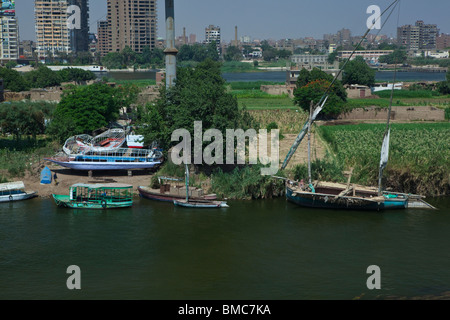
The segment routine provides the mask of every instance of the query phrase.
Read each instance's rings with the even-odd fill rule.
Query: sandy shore
[[[32,174],[28,173],[28,171],[24,177],[13,179],[16,181],[23,181],[27,191],[37,191],[39,197],[47,198],[52,196],[52,194],[68,194],[70,186],[77,183],[92,183],[96,184],[107,183],[121,183],[133,185],[133,190],[136,195],[140,194],[136,191],[139,186],[149,186],[152,175],[152,171],[138,170],[132,172],[133,176],[129,177],[127,171],[94,171],[92,177],[89,177],[87,171],[79,171],[68,169],[58,166],[53,166],[49,164],[46,164],[52,172],[57,174],[57,186],[53,181],[51,185],[40,185],[40,171]]]

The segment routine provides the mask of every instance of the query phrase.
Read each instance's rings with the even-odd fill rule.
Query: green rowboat
[[[133,186],[124,184],[117,184],[76,184],[71,186],[69,195],[57,195],[53,194],[53,197],[57,206],[75,209],[110,209],[131,207],[133,203]]]

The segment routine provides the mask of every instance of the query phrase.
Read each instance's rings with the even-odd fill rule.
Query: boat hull
[[[186,198],[186,196],[181,196],[169,194],[163,194],[159,192],[155,192],[147,190],[146,190],[142,187],[138,187],[138,191],[141,197],[145,198],[146,199],[157,201],[168,202],[172,203],[175,200],[182,200]],[[198,197],[190,197],[190,199],[198,201],[203,201],[214,200],[217,198],[216,195],[206,195],[200,198]]]
[[[318,208],[328,209],[347,210],[377,211],[397,209],[405,209],[407,205],[407,200],[397,199],[373,200],[368,198],[339,196],[327,194],[304,192],[295,192],[291,189],[287,187],[286,192],[287,200],[303,207]]]
[[[161,161],[143,162],[106,162],[72,161],[61,161],[53,159],[44,159],[61,166],[76,170],[89,171],[104,170],[102,171],[111,170],[121,170],[144,169],[151,169],[158,166],[162,163]]]
[[[70,200],[69,196],[57,195],[54,194],[53,197],[55,202],[57,206],[64,208],[77,209],[95,209],[99,210],[112,209],[127,208],[132,206],[133,202],[131,201],[112,202],[108,201],[80,201]]]
[[[185,207],[190,208],[225,208],[229,207],[225,202],[217,201],[205,202],[207,201],[194,201],[178,200],[174,200],[173,202],[175,206]]]
[[[28,193],[15,194],[0,196],[0,203],[8,202],[21,201],[31,199],[35,197],[37,197],[37,192],[26,192]]]

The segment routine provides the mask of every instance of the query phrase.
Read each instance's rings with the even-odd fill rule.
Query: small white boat
[[[29,192],[25,191],[25,187],[23,182],[19,181],[21,182],[13,182],[0,184],[0,203],[3,202],[9,202],[16,201],[25,200],[33,198],[37,196],[37,192],[31,191],[33,192]]]

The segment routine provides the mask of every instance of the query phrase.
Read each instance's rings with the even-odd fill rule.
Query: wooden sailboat
[[[189,199],[189,171],[188,166],[189,165],[185,164],[185,173],[186,195],[186,199],[184,200],[173,200],[174,205],[177,206],[191,208],[225,208],[229,207],[225,201],[221,201],[199,200],[195,200]]]
[[[357,210],[367,210],[378,211],[390,209],[421,208],[428,208],[433,209],[434,207],[424,201],[423,196],[394,192],[387,192],[382,190],[381,180],[383,171],[387,164],[389,151],[390,127],[390,117],[394,87],[392,90],[386,130],[383,141],[379,172],[379,184],[378,188],[350,184],[350,177],[347,184],[334,183],[318,181],[312,182],[311,177],[310,133],[311,126],[314,121],[323,108],[327,100],[329,91],[346,65],[350,60],[356,50],[356,48],[336,76],[319,103],[317,108],[313,112],[312,103],[310,110],[310,116],[290,150],[282,166],[282,169],[286,168],[288,162],[307,133],[308,133],[308,172],[309,178],[308,185],[296,181],[286,180],[286,199],[301,206],[317,208]],[[365,38],[370,30],[370,27],[361,40],[360,44]],[[396,0],[390,7],[397,2]]]

